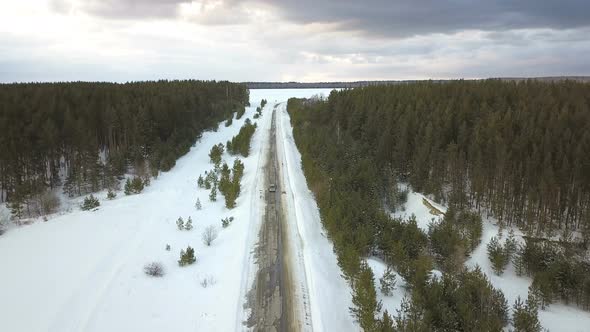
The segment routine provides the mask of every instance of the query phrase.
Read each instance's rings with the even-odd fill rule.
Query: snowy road
[[[276,127],[275,123],[276,113],[273,107],[272,114],[272,121],[269,138],[269,145],[267,162],[265,166],[265,187],[264,194],[266,205],[264,216],[259,234],[259,238],[256,248],[256,258],[258,269],[255,282],[249,296],[249,305],[252,311],[247,325],[257,331],[300,331],[300,318],[294,315],[293,309],[297,304],[291,294],[292,283],[289,273],[289,253],[283,240],[284,236],[284,219],[281,201],[281,186],[278,180],[278,168],[276,150]],[[270,186],[274,186],[274,190],[269,190]]]

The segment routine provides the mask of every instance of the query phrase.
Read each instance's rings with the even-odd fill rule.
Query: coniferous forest
[[[504,251],[508,260],[513,257],[519,273],[534,277],[531,299],[514,304],[520,326],[536,326],[536,305],[561,300],[586,308],[590,307],[590,269],[585,261],[573,257],[587,249],[590,238],[590,85],[584,83],[486,80],[482,81],[421,82],[333,91],[327,99],[290,99],[288,108],[307,181],[317,200],[324,225],[334,243],[340,267],[353,288],[354,315],[365,330],[391,330],[394,320],[397,330],[407,331],[452,330],[500,330],[509,322],[508,305],[501,291],[494,289],[485,275],[477,269],[468,271],[461,264],[480,241],[482,213],[495,217],[501,225],[518,227],[528,236],[524,245]],[[412,295],[395,316],[375,319],[380,307],[372,290],[374,278],[362,258],[372,255],[381,257],[405,279]],[[426,233],[417,227],[415,221],[392,219],[388,212],[395,209],[403,198],[399,183],[403,183],[450,206],[443,222]],[[431,269],[436,267],[444,272],[441,278],[428,278]],[[546,259],[540,257],[551,248],[554,255]],[[561,239],[558,243],[548,242],[554,235]]]
[[[186,153],[203,131],[216,128],[219,122],[230,117],[249,102],[249,90],[243,85],[226,82],[188,80],[180,81],[136,82],[123,84],[109,83],[48,83],[6,84],[0,85],[0,194],[0,201],[8,201],[14,213],[26,213],[46,190],[63,186],[64,192],[70,196],[77,196],[106,188],[117,187],[119,177],[131,170],[137,175],[143,177],[155,176],[160,171],[167,171],[175,165],[176,159]]]

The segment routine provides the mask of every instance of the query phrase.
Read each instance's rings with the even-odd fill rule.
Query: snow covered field
[[[494,273],[487,255],[487,245],[493,236],[497,236],[499,229],[492,218],[484,218],[483,230],[480,244],[474,251],[466,262],[466,266],[473,268],[478,264],[494,286],[502,290],[510,308],[519,295],[523,300],[527,298],[528,288],[532,281],[529,277],[518,277],[511,262],[502,275],[498,276]],[[549,306],[544,310],[539,310],[539,319],[543,327],[550,331],[579,332],[590,330],[590,312],[584,311],[573,306],[567,306],[558,302]],[[422,202],[424,198],[440,211],[446,212],[446,207],[436,203],[421,194],[410,190],[408,194],[408,200],[405,206],[405,210],[394,213],[393,217],[401,217],[405,219],[414,214],[419,227],[426,232],[428,231],[428,224],[433,221],[437,221],[439,217],[430,214],[429,208]],[[383,309],[394,315],[401,306],[401,302],[406,293],[403,287],[404,283],[402,278],[398,274],[396,289],[392,296],[385,296],[380,292],[378,279],[382,277],[386,267],[385,263],[375,258],[371,258],[367,260],[374,273],[378,297],[383,303]],[[519,240],[522,233],[514,228],[515,234]],[[507,235],[508,230],[504,230],[502,234]]]
[[[217,202],[209,202],[208,191],[197,188],[197,176],[212,168],[207,155],[212,145],[226,141],[236,134],[247,117],[252,118],[259,99],[247,111],[246,115],[228,128],[221,124],[218,132],[206,133],[191,151],[180,159],[172,171],[160,175],[142,194],[125,197],[121,191],[114,201],[106,201],[104,192],[99,195],[102,204],[99,210],[94,212],[77,211],[52,219],[12,230],[0,238],[0,259],[2,263],[0,308],[3,318],[0,322],[0,329],[6,331],[161,331],[172,328],[176,331],[226,331],[234,329],[237,312],[241,307],[240,293],[249,249],[255,241],[258,206],[252,198],[257,184],[256,173],[260,167],[262,142],[267,142],[268,117],[262,117],[252,144],[252,155],[244,160],[245,170],[242,193],[235,209],[227,211],[220,194]],[[189,245],[196,249],[197,263],[184,268],[178,267],[179,251]],[[162,278],[150,278],[143,273],[143,266],[150,261],[160,261],[164,266],[167,274]],[[207,225],[215,225],[219,232],[219,237],[210,248],[201,242],[201,233]],[[178,231],[175,221],[180,216],[193,219],[194,227],[193,231]],[[235,220],[229,228],[221,230],[220,219],[228,216],[234,216]],[[204,289],[199,282],[207,277],[215,283]],[[200,211],[195,210],[195,202],[198,197],[204,208]],[[224,158],[230,163],[234,159],[226,154]],[[165,251],[166,244],[170,244],[171,250]]]
[[[251,90],[252,107],[248,107],[245,116],[227,128],[221,123],[218,131],[205,133],[200,141],[177,164],[170,172],[164,173],[139,195],[126,197],[121,191],[115,200],[108,201],[104,192],[97,195],[101,201],[101,207],[95,212],[75,211],[21,227],[14,227],[0,237],[0,330],[18,332],[55,331],[231,331],[243,329],[245,295],[251,285],[256,268],[251,252],[256,242],[264,203],[259,193],[263,188],[260,173],[265,160],[270,124],[270,113],[275,103],[286,101],[290,97],[303,97],[330,92],[322,89],[298,90]],[[289,194],[290,236],[298,238],[295,248],[302,274],[298,280],[311,312],[314,330],[356,330],[348,313],[351,292],[341,277],[331,245],[322,232],[316,204],[308,190],[300,165],[300,157],[293,142],[285,104],[280,104],[278,134],[286,143],[278,148],[285,165],[286,182]],[[212,145],[225,142],[236,134],[246,118],[251,118],[263,97],[268,101],[253,139],[250,157],[243,159],[246,168],[236,209],[226,210],[221,194],[216,202],[209,202],[207,190],[197,188],[196,178],[213,167],[207,156]],[[179,251],[188,245],[195,248],[197,263],[186,267],[178,267]],[[144,265],[153,261],[162,262],[167,274],[162,278],[147,277],[143,271]],[[201,242],[201,231],[212,224],[219,230],[219,236],[209,248]],[[193,231],[178,231],[175,221],[181,215],[185,220],[191,215],[194,227]],[[221,219],[230,216],[236,218],[228,228],[221,229]],[[194,205],[198,197],[204,208],[198,212]],[[230,166],[234,159],[225,153],[224,158]],[[200,284],[206,279],[211,282],[206,288]],[[172,251],[164,250],[168,243]]]

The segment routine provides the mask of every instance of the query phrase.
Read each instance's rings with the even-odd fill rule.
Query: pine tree
[[[185,226],[184,225],[184,221],[182,217],[179,217],[176,222],[178,230],[183,230]]]
[[[184,224],[184,229],[188,231],[192,230],[193,227],[192,222],[192,218],[189,216],[187,221],[185,225]]]
[[[396,280],[396,276],[392,268],[388,265],[382,277],[379,279],[382,293],[387,296],[391,296],[392,295],[394,290],[395,290]]]
[[[378,332],[393,332],[397,330],[394,327],[394,322],[386,309],[383,313],[381,320],[379,322],[379,327]]]
[[[352,300],[354,307],[349,309],[362,328],[366,331],[372,331],[376,325],[375,315],[381,311],[381,302],[376,300],[377,298],[374,283],[374,276],[370,267],[363,261],[361,264],[359,273],[353,287],[353,291]]]
[[[224,228],[227,228],[233,220],[233,217],[227,218],[227,217],[221,220],[222,224],[223,229]]]
[[[209,197],[210,201],[215,202],[217,199],[217,187],[215,184],[211,189],[211,191]]]
[[[525,272],[525,260],[522,246],[517,246],[517,248],[515,253],[512,258],[512,262],[515,269],[515,271],[518,276],[522,276]]]
[[[202,176],[203,175],[199,175],[199,177],[197,181],[197,183],[199,188],[203,188],[204,186],[204,180]]]
[[[497,275],[501,275],[503,272],[508,262],[508,258],[505,250],[499,241],[497,237],[493,236],[487,246],[488,258],[492,264],[492,268]]]
[[[113,190],[109,189],[107,193],[107,199],[111,200],[115,198],[116,198],[116,194]]]
[[[420,308],[408,298],[404,297],[402,300],[401,306],[395,319],[396,323],[396,328],[400,331],[424,332],[432,330],[428,325],[425,319],[424,309]]]
[[[197,200],[195,204],[195,208],[198,210],[202,210],[202,205],[199,198],[197,198]]]
[[[189,246],[188,246],[186,250],[187,251],[185,251],[181,249],[180,258],[178,262],[180,266],[184,266],[192,264],[196,261],[195,253],[193,248]]]
[[[131,181],[131,186],[130,186],[132,195],[133,194],[138,194],[145,188],[143,187],[147,184],[139,177],[134,177]]]
[[[12,215],[18,220],[20,220],[23,216],[24,212],[23,207],[24,200],[24,196],[20,190],[16,191],[15,191],[8,205],[10,209]]]
[[[91,194],[91,195],[85,198],[83,204],[81,205],[81,209],[87,211],[85,210],[90,210],[100,206],[100,203],[98,199]]]
[[[132,194],[132,190],[131,181],[128,177],[127,179],[124,186],[124,191],[125,195],[130,195]]]
[[[517,250],[517,242],[515,238],[514,230],[511,227],[508,233],[508,237],[505,242],[504,246],[506,255],[509,261]]]
[[[220,165],[222,156],[224,151],[224,145],[220,143],[221,144],[214,145],[211,149],[209,156],[211,161],[216,167]]]
[[[517,298],[513,306],[513,326],[515,332],[542,332],[542,327],[538,318],[538,308],[535,302],[531,297],[530,292],[526,303],[523,303],[520,297]]]

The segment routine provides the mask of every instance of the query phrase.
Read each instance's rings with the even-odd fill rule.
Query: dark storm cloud
[[[432,0],[405,1],[401,0],[326,0],[322,1],[312,0],[258,0],[276,8],[288,19],[302,23],[335,23],[346,29],[353,29],[381,35],[400,37],[432,33],[450,33],[470,29],[493,31],[527,28],[544,28],[559,29],[574,28],[590,25],[590,1],[586,0]]]

